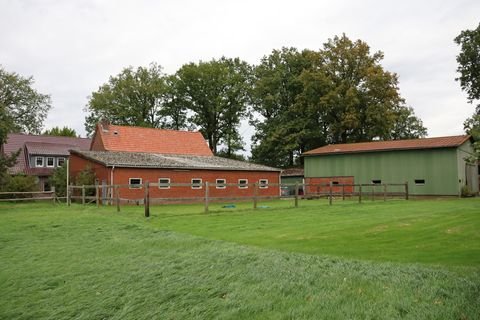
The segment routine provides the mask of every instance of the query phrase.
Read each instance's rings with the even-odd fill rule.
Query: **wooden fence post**
[[[84,207],[85,203],[85,185],[82,185],[82,204]]]
[[[72,190],[71,185],[68,185],[67,188],[68,192],[67,190],[67,205],[70,206],[71,204],[71,193],[73,192],[73,188]]]
[[[258,184],[256,183],[254,183],[254,196],[253,200],[254,200],[253,204],[253,208],[256,209],[257,209],[257,204],[258,188]]]
[[[147,180],[144,185],[145,191],[145,197],[144,202],[145,214],[144,212],[145,217],[149,217],[150,216],[149,203],[149,183]]]
[[[409,191],[408,186],[408,182],[409,181],[405,182],[405,200],[409,200]]]
[[[363,202],[362,201],[362,184],[359,184],[359,203]]]
[[[332,181],[330,181],[329,186],[329,205],[332,205],[332,191],[333,193],[332,188]]]
[[[96,203],[97,209],[99,206],[100,198],[99,185],[98,183],[95,184],[95,189]]]
[[[342,199],[344,202],[345,198],[345,186],[346,185],[342,184]]]
[[[55,186],[52,186],[51,190],[52,192],[52,198],[53,200],[52,199],[54,206],[56,203],[56,199]]]
[[[384,192],[383,196],[385,202],[386,201],[387,193],[387,184],[384,184],[384,191],[383,194]]]
[[[119,191],[119,187],[117,184],[114,188],[115,190],[116,204],[117,208],[117,212],[120,212],[120,204]]]
[[[375,201],[375,190],[376,186],[374,183],[372,186],[372,201]]]
[[[206,182],[205,183],[205,202],[204,213],[208,213],[209,209],[209,185],[208,181]]]
[[[295,184],[295,206],[297,209],[298,205],[298,201],[299,191],[299,186],[297,181]]]

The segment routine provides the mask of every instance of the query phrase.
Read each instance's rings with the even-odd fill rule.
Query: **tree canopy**
[[[172,127],[179,129],[185,127],[184,116],[169,117],[173,106],[171,102],[175,99],[166,83],[167,77],[162,71],[162,67],[152,62],[148,68],[139,66],[136,70],[131,67],[123,69],[119,75],[110,77],[108,82],[104,84],[90,97],[86,107],[88,113],[85,123],[85,127],[88,135],[94,132],[96,123],[102,120],[107,120],[113,124],[138,126],[158,128]]]
[[[80,136],[76,133],[75,129],[70,128],[66,126],[65,126],[62,128],[56,126],[46,130],[41,134],[46,135],[59,136],[74,137],[78,137]]]
[[[371,53],[368,45],[360,40],[352,41],[344,35],[329,40],[319,51],[304,50],[300,52],[292,48],[285,48],[280,51],[274,50],[271,55],[263,58],[260,65],[255,70],[254,96],[255,110],[260,115],[261,120],[251,121],[256,128],[255,143],[252,149],[252,157],[257,162],[285,167],[294,165],[298,155],[307,150],[330,143],[344,143],[370,141],[375,139],[386,140],[423,137],[427,133],[420,119],[415,116],[411,107],[406,106],[404,99],[400,96],[397,75],[384,70],[381,64],[383,52]]]
[[[476,141],[474,145],[476,152],[476,157],[479,158],[480,154],[480,104],[477,103],[480,99],[480,23],[475,30],[463,30],[454,40],[457,45],[460,45],[460,52],[457,57],[458,69],[459,77],[455,79],[460,82],[461,87],[467,94],[467,99],[469,103],[477,102],[476,108],[472,116],[464,122],[464,127],[467,133],[473,136]]]
[[[0,144],[5,143],[8,133],[13,132],[31,133],[38,134],[40,133],[45,119],[51,107],[51,103],[50,96],[39,92],[33,88],[34,81],[33,77],[25,78],[16,73],[7,72],[4,68],[0,66]]]
[[[179,98],[178,102],[185,106],[192,113],[188,120],[204,134],[213,153],[217,154],[222,143],[225,147],[222,154],[227,157],[233,157],[236,151],[243,149],[243,143],[238,131],[239,122],[246,116],[249,99],[250,78],[251,68],[247,63],[237,58],[229,59],[222,57],[221,59],[183,65],[176,73],[174,81],[175,90]]]

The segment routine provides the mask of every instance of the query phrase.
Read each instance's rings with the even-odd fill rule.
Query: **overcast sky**
[[[429,136],[463,134],[463,121],[473,113],[474,107],[466,102],[466,97],[455,78],[457,47],[452,40],[462,29],[475,29],[480,21],[480,1],[299,1],[226,1],[138,1],[52,1],[0,0],[0,64],[8,71],[34,77],[36,89],[52,96],[53,107],[46,122],[46,127],[69,125],[84,136],[84,109],[88,96],[102,84],[128,66],[146,66],[151,62],[158,62],[167,73],[174,73],[182,64],[226,56],[241,58],[252,64],[258,63],[261,57],[283,46],[318,50],[329,38],[344,33],[353,40],[360,39],[367,42],[374,51],[381,50],[385,53],[384,68],[399,75],[401,94],[427,127]],[[241,130],[248,140],[252,130],[243,125]]]

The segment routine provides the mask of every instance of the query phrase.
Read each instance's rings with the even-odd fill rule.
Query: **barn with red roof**
[[[414,195],[437,195],[458,196],[465,187],[473,193],[478,193],[479,187],[478,165],[470,160],[473,154],[472,141],[471,137],[467,135],[391,141],[380,141],[357,143],[327,145],[304,153],[305,179],[306,184],[365,184],[408,183],[410,193]]]
[[[280,192],[278,184],[280,179],[280,169],[273,168],[261,165],[214,156],[203,136],[200,132],[161,129],[114,125],[106,123],[99,123],[96,128],[91,144],[90,150],[72,150],[69,167],[72,180],[83,170],[88,167],[94,171],[98,183],[102,185],[129,185],[131,188],[120,188],[120,198],[127,199],[139,199],[143,197],[143,189],[138,186],[146,182],[158,184],[157,188],[153,188],[150,192],[152,198],[185,198],[202,197],[204,193],[204,187],[206,182],[214,185],[210,193],[210,197],[233,197],[252,196],[254,192],[253,184],[258,183],[258,196],[278,196]],[[182,186],[175,186],[175,184],[185,184]]]

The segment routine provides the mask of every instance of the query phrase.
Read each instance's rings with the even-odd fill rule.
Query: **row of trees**
[[[344,35],[331,39],[318,51],[287,48],[276,50],[262,59],[258,65],[252,66],[239,59],[222,58],[204,62],[184,64],[174,75],[163,74],[161,67],[153,62],[149,67],[127,68],[113,77],[90,96],[86,109],[88,113],[85,125],[87,132],[91,135],[98,120],[105,119],[115,124],[180,129],[198,129],[204,134],[213,152],[218,155],[233,157],[245,146],[238,128],[241,121],[247,119],[255,130],[252,148],[252,160],[259,163],[282,167],[295,165],[299,154],[307,150],[330,143],[338,143],[423,137],[427,133],[421,121],[407,105],[399,92],[397,75],[383,69],[381,62],[384,55],[380,52],[371,52],[369,46],[361,40],[353,41]]]
[[[126,68],[118,76],[113,76],[90,97],[86,107],[87,115],[85,124],[88,134],[92,133],[97,122],[103,119],[119,124],[178,129],[199,129],[208,140],[213,151],[218,155],[233,157],[244,146],[239,129],[240,121],[247,118],[255,130],[252,148],[252,161],[282,167],[294,165],[298,155],[306,150],[330,143],[337,143],[422,137],[427,133],[421,122],[399,93],[397,75],[382,69],[383,53],[373,52],[363,40],[352,41],[343,35],[330,39],[319,51],[283,48],[263,57],[258,65],[252,66],[239,59],[227,58],[183,65],[175,74],[166,75],[158,64],[152,64],[146,68]],[[5,143],[9,132],[40,133],[45,119],[51,107],[51,97],[33,89],[33,78],[8,72],[0,66],[0,146]],[[474,114],[464,122],[465,130],[480,142],[480,24],[476,29],[462,31],[455,41],[461,48],[457,60],[460,85],[467,94],[468,102],[477,104]],[[0,185],[5,186],[9,178],[6,169],[14,164],[18,153],[8,155],[0,153]],[[55,127],[42,134],[78,136],[74,129]],[[480,150],[478,141],[475,146]]]

